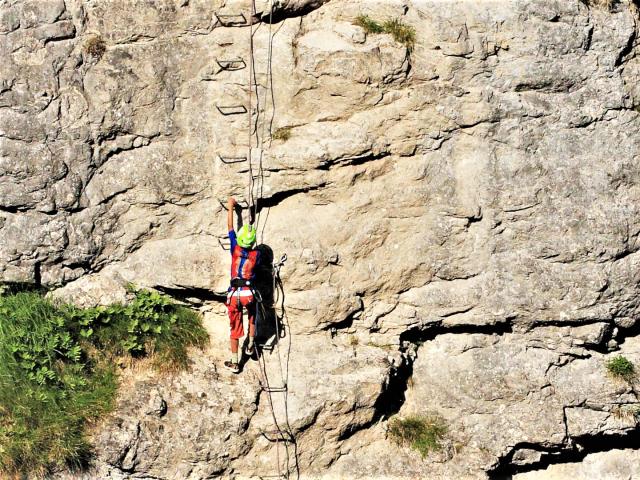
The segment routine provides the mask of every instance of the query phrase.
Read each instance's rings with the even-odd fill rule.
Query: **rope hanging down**
[[[256,20],[257,14],[255,6],[255,0],[251,0],[251,19],[249,23],[249,82],[248,129],[248,153],[247,158],[249,165],[249,193],[248,198],[250,223],[258,230],[260,223],[259,201],[262,197],[264,182],[263,155],[265,139],[268,132],[271,137],[271,131],[275,115],[275,99],[273,87],[272,59],[273,55],[273,0],[269,1],[269,11],[267,53],[265,79],[265,92],[263,105],[261,105],[258,77],[256,73],[254,39],[256,33],[263,23]],[[253,149],[255,145],[257,151],[258,171],[254,177]],[[266,122],[267,102],[269,96],[271,101],[271,118]],[[255,88],[255,122],[253,116],[253,96]],[[254,22],[259,25],[254,29]]]
[[[276,457],[278,472],[278,478],[290,479],[291,473],[295,473],[298,480],[299,471],[297,443],[290,424],[288,412],[288,396],[289,362],[291,347],[291,338],[288,318],[284,304],[284,290],[279,271],[286,261],[286,255],[283,255],[279,262],[273,266],[272,275],[272,291],[274,295],[274,339],[280,375],[280,385],[274,386],[270,383],[266,361],[260,349],[256,349],[260,365],[261,381],[261,387],[267,394],[270,411],[275,428],[274,432],[268,432],[273,436],[269,437],[266,431],[262,433],[267,440],[276,443]],[[279,423],[274,406],[273,392],[278,392],[283,394],[284,421]],[[281,340],[287,337],[286,365],[283,367],[280,346]],[[282,473],[280,455],[280,443],[284,443],[285,455],[284,474]],[[260,314],[263,319],[269,318],[263,303],[259,301]],[[279,307],[280,313],[276,312],[276,307]]]
[[[252,165],[253,131],[252,92],[255,84],[256,92],[256,115],[258,115],[259,109],[259,94],[255,80],[254,67],[255,69],[253,42],[254,32],[253,25],[256,13],[255,4],[255,0],[251,0],[251,13],[249,23],[249,84],[248,82],[249,90],[248,119],[248,156],[247,156],[249,167],[249,187],[248,200],[250,217],[249,221],[253,224],[255,220],[255,202],[253,196],[254,184]]]
[[[272,268],[272,292],[279,295],[274,300],[275,341],[281,384],[275,387],[270,384],[266,361],[261,348],[256,348],[260,365],[261,387],[267,394],[270,411],[275,428],[273,432],[276,438],[270,438],[264,431],[263,436],[269,441],[276,443],[276,458],[279,478],[289,479],[292,471],[296,473],[296,478],[299,478],[297,444],[289,422],[288,407],[288,391],[289,359],[291,347],[288,318],[284,306],[284,291],[280,276],[280,269],[286,260],[286,254]],[[258,230],[260,222],[260,214],[258,210],[258,202],[262,196],[264,181],[263,161],[264,141],[267,132],[266,109],[266,100],[270,92],[272,108],[269,130],[270,136],[275,113],[275,102],[273,88],[272,61],[273,32],[272,28],[273,12],[273,0],[269,2],[269,25],[265,97],[263,111],[265,115],[261,115],[260,95],[255,66],[254,37],[261,23],[254,30],[253,25],[256,20],[255,0],[251,0],[251,19],[249,23],[249,72],[248,139],[249,187],[248,204],[251,224]],[[272,392],[281,392],[283,396],[285,418],[283,423],[278,421]],[[286,358],[286,365],[283,369],[280,342],[285,332],[288,339]],[[258,175],[254,177],[252,152],[254,144],[254,136],[258,155]],[[281,470],[280,443],[284,443],[285,455],[284,475]],[[261,316],[265,320],[269,317],[262,301],[257,301]],[[253,121],[253,91],[255,87],[255,107],[256,117]],[[275,307],[280,302],[280,313],[275,313]],[[257,128],[262,119],[262,129]]]

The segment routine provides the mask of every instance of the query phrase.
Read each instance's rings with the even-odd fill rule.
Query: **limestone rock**
[[[50,295],[85,306],[127,300],[126,283],[163,290],[200,306],[215,340],[191,371],[174,378],[128,370],[117,411],[94,434],[97,456],[93,478],[199,478],[261,475],[275,467],[276,447],[260,433],[271,423],[266,395],[259,386],[260,368],[252,362],[236,381],[215,370],[225,356],[228,322],[222,300],[228,281],[229,256],[224,201],[231,194],[245,201],[259,197],[256,222],[263,251],[289,257],[281,271],[291,344],[289,423],[298,440],[299,466],[309,475],[476,478],[537,468],[609,435],[624,438],[636,429],[629,412],[637,405],[636,386],[607,377],[603,362],[621,352],[637,362],[638,274],[640,113],[638,12],[634,2],[518,0],[484,2],[307,0],[259,1],[252,19],[249,1],[157,0],[137,3],[78,0],[28,1],[0,4],[0,280],[38,282],[57,288]],[[391,443],[386,432],[388,418],[427,408],[439,412],[450,425],[447,451],[425,457]],[[395,19],[415,29],[415,44],[410,49],[390,33],[370,33],[354,23],[360,14],[381,22]],[[249,63],[256,75],[249,105]],[[252,22],[254,58],[250,63],[248,37]],[[264,358],[277,371],[275,355]]]
[[[582,462],[572,462],[560,465],[552,465],[546,469],[515,475],[513,480],[535,480],[539,479],[552,480],[568,480],[578,478],[604,478],[612,480],[619,480],[637,477],[640,472],[638,459],[639,451],[631,449],[614,450],[587,455]]]

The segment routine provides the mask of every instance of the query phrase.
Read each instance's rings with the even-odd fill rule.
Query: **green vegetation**
[[[602,8],[610,11],[617,2],[618,4],[618,0],[581,0],[584,4],[590,7]]]
[[[441,443],[447,431],[447,428],[442,418],[437,415],[430,415],[426,416],[412,416],[405,419],[395,419],[390,422],[388,431],[390,436],[393,441],[400,445],[408,445],[420,452],[423,457],[427,455],[429,451],[435,451],[441,449],[442,445]]]
[[[178,369],[188,367],[186,350],[189,345],[204,346],[208,337],[197,314],[183,307],[172,304],[168,298],[155,292],[139,290],[130,304],[82,309],[68,305],[55,305],[43,297],[42,292],[0,293],[0,476],[43,476],[53,468],[76,467],[83,465],[90,455],[90,446],[85,437],[85,427],[113,409],[117,380],[113,359],[124,355],[135,357],[150,355],[155,365],[163,369]]]
[[[292,131],[291,127],[282,127],[275,130],[272,135],[272,139],[279,140],[287,141],[291,136],[291,131]]]
[[[84,49],[85,53],[98,59],[102,57],[106,50],[106,44],[102,38],[97,35],[93,35],[86,40],[84,44]]]
[[[366,33],[370,34],[375,34],[384,33],[384,29],[382,25],[368,16],[366,15],[359,15],[356,19],[354,23],[355,25],[359,26],[364,29]]]
[[[623,379],[627,381],[631,381],[635,376],[635,369],[633,363],[629,361],[629,360],[622,356],[616,356],[608,361],[606,364],[606,367],[608,371],[612,376]]]
[[[416,32],[414,27],[405,24],[398,19],[389,19],[381,24],[366,15],[359,15],[353,23],[364,29],[366,33],[374,34],[387,33],[391,35],[394,39],[394,40],[408,48],[411,52],[415,44],[416,36]]]
[[[394,351],[395,349],[394,345],[388,344],[383,344],[373,341],[367,341],[366,346],[378,348],[382,349],[386,351]]]
[[[416,33],[414,28],[403,23],[398,19],[391,19],[384,22],[383,27],[385,32],[389,33],[399,43],[412,50],[415,44],[415,39]]]
[[[613,407],[611,411],[613,417],[622,420],[635,424],[640,420],[640,407],[636,404],[628,404],[624,405],[618,405]]]

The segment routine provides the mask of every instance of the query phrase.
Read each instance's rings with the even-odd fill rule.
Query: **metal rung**
[[[246,90],[250,88],[253,89],[256,87],[263,88],[261,89],[265,89],[268,87],[263,84],[264,83],[257,82],[259,83],[251,82],[249,83],[244,83],[240,84],[240,87],[244,90]]]
[[[247,157],[245,156],[226,156],[218,155],[218,158],[222,163],[227,164],[233,164],[245,162],[247,161]]]
[[[230,250],[230,242],[227,244],[224,243],[222,239],[218,237],[218,242],[223,249],[223,250],[228,251]],[[228,237],[226,237],[225,238],[228,242]]]
[[[280,441],[292,443],[294,442],[292,435],[287,432],[282,432],[278,430],[271,430],[269,431],[261,431],[261,435],[269,441],[272,442],[278,442]]]
[[[222,106],[216,104],[216,107],[221,114],[226,116],[239,114],[243,114],[247,113],[247,109],[244,105],[240,105]]]
[[[261,389],[269,393],[286,392],[287,390],[287,386],[285,383],[283,386],[275,387],[267,387],[261,384]]]
[[[220,60],[216,58],[216,62],[221,70],[232,71],[240,70],[246,68],[245,60],[241,58],[225,60]]]
[[[215,13],[215,18],[216,16],[217,21],[216,23],[221,25],[225,27],[241,25],[247,25],[247,19],[243,13],[237,14],[221,14]]]

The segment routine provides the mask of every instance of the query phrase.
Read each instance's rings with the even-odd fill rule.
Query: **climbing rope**
[[[279,478],[289,479],[292,471],[296,472],[296,478],[299,478],[299,469],[296,439],[290,425],[288,411],[288,396],[289,362],[291,347],[291,337],[289,333],[289,323],[284,304],[284,291],[280,275],[280,269],[286,260],[286,255],[281,258],[279,263],[273,266],[272,275],[272,291],[274,295],[274,341],[276,346],[281,385],[277,387],[273,387],[269,380],[268,371],[265,358],[260,350],[256,348],[260,365],[262,389],[267,393],[269,407],[275,429],[272,433],[276,435],[275,440],[263,434],[266,439],[276,443],[276,456]],[[272,393],[274,390],[283,393],[285,419],[283,424],[279,422],[276,415]],[[286,362],[284,369],[282,363],[282,355],[280,349],[280,344],[283,337],[288,339]],[[285,475],[282,474],[280,456],[280,442],[284,443],[285,453]],[[263,303],[259,302],[262,318],[267,318],[267,312]],[[275,311],[278,304],[280,305],[280,315]],[[293,446],[293,457],[289,445]],[[291,462],[292,458],[294,463],[292,468]]]
[[[252,96],[254,85],[256,89],[256,115],[258,115],[259,109],[259,99],[257,85],[255,79],[254,50],[253,46],[254,34],[253,23],[256,15],[255,4],[255,0],[251,0],[251,14],[249,22],[249,84],[248,82],[249,90],[248,117],[248,154],[247,158],[249,167],[249,183],[248,202],[250,218],[248,222],[253,223],[255,218],[252,212],[255,208],[255,204],[253,196],[254,184],[252,165],[253,129]]]
[[[264,183],[264,169],[263,165],[264,147],[268,123],[268,133],[270,139],[275,113],[275,98],[273,86],[273,70],[272,66],[273,50],[273,0],[269,1],[269,11],[267,52],[264,103],[260,99],[260,94],[255,65],[254,37],[262,23],[258,23],[258,27],[254,31],[252,22],[256,15],[255,0],[252,0],[252,21],[250,25],[250,31],[249,48],[250,52],[249,67],[249,150],[248,156],[249,168],[249,203],[250,221],[258,231],[260,223],[260,210],[259,202],[263,195]],[[253,149],[254,143],[258,154],[257,159],[258,169],[257,176],[253,175]],[[267,123],[266,119],[267,103],[269,96],[271,101],[271,117]],[[252,99],[254,87],[256,99],[255,112],[255,122],[253,118],[253,103]],[[260,240],[264,233],[264,224],[260,236]],[[265,104],[261,108],[261,103]],[[261,124],[261,129],[257,126]],[[280,30],[281,25],[276,32]]]
[[[275,429],[276,457],[279,478],[289,479],[292,471],[290,443],[293,447],[293,469],[299,479],[297,445],[289,422],[288,407],[288,392],[289,360],[291,348],[291,337],[289,333],[289,323],[284,304],[284,290],[280,275],[280,269],[286,260],[286,255],[272,268],[272,290],[274,297],[275,346],[277,354],[281,385],[273,387],[269,379],[267,364],[261,348],[255,347],[259,363],[262,389],[267,393],[269,408]],[[259,201],[262,197],[264,184],[263,156],[267,125],[266,116],[266,103],[270,92],[272,109],[268,130],[270,137],[275,113],[275,104],[272,69],[273,48],[273,0],[269,2],[269,23],[266,79],[264,107],[265,116],[260,114],[261,108],[260,95],[255,66],[254,37],[261,23],[254,29],[253,24],[256,18],[255,0],[251,0],[251,12],[249,34],[249,71],[248,140],[249,186],[248,203],[250,222],[258,230],[260,224]],[[272,395],[274,391],[283,392],[285,418],[283,425],[278,420]],[[283,369],[280,342],[284,331],[288,340],[286,365]],[[255,143],[258,153],[258,170],[256,178],[253,173],[253,147]],[[284,443],[285,451],[285,475],[281,471],[280,442]],[[256,300],[262,319],[267,319],[268,315],[262,300]],[[255,89],[255,122],[253,116],[253,91]],[[275,307],[280,301],[280,314],[276,313]],[[270,441],[274,441],[264,431],[263,436]],[[263,237],[265,221],[259,240]],[[261,131],[257,126],[262,122]]]
[[[269,22],[268,41],[267,45],[268,49],[267,56],[267,62],[266,81],[269,86],[269,90],[271,95],[272,110],[271,115],[271,120],[269,126],[269,134],[271,137],[271,128],[275,112],[275,101],[273,93],[272,57],[273,35],[272,25],[273,13],[273,1],[269,1]],[[265,118],[262,122],[262,130],[259,141],[259,162],[258,177],[259,181],[258,190],[258,198],[262,198],[264,182],[263,157],[265,136],[267,123]],[[256,210],[256,231],[259,227],[260,219],[260,212]],[[265,97],[265,113],[266,111],[266,99]],[[267,98],[268,93],[264,93]]]

